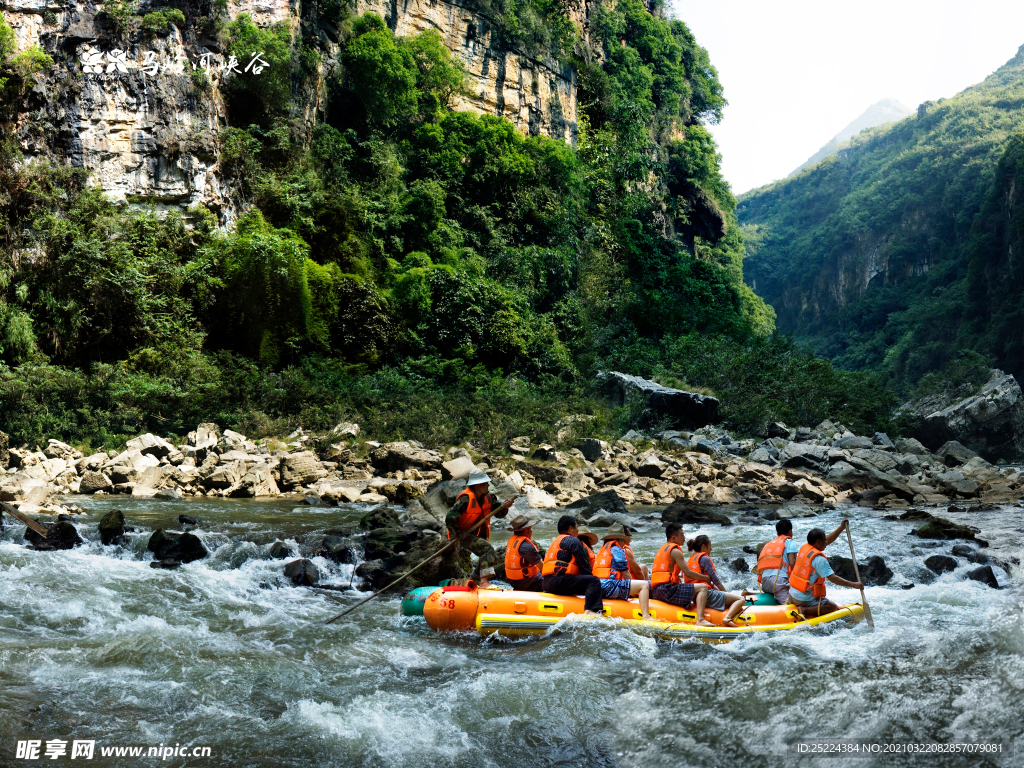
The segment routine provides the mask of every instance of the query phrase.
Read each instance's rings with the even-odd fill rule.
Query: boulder
[[[442,480],[465,480],[476,468],[472,460],[467,457],[457,457],[447,461],[443,462],[441,466]]]
[[[173,570],[177,569],[181,566],[181,562],[172,558],[167,558],[150,562],[150,568],[156,569]]]
[[[314,563],[307,559],[301,558],[292,561],[286,564],[283,573],[291,582],[294,586],[314,586],[320,581],[320,574],[318,569]]]
[[[83,541],[72,523],[66,520],[59,519],[55,522],[43,524],[47,530],[47,534],[44,538],[30,528],[26,528],[24,538],[33,548],[42,551],[65,550],[81,545]]]
[[[765,432],[766,437],[771,438],[779,438],[788,439],[789,435],[789,429],[783,422],[774,422],[766,425]]]
[[[204,449],[216,446],[220,433],[219,427],[215,424],[211,423],[202,423],[197,426],[196,430],[189,432],[186,438],[187,444],[193,448]]]
[[[940,575],[946,572],[951,572],[955,570],[957,566],[956,561],[951,557],[944,555],[937,554],[929,557],[925,560],[925,566],[934,573]]]
[[[360,427],[357,423],[347,422],[341,422],[334,427],[329,433],[332,439],[355,439],[360,433]]]
[[[886,473],[896,469],[897,462],[892,453],[887,452],[875,449],[861,449],[853,451],[849,463],[856,467],[863,467],[862,462],[867,464],[881,472]]]
[[[958,557],[962,557],[973,563],[983,564],[989,561],[988,555],[975,549],[969,545],[963,544],[955,544],[952,548],[952,555]]]
[[[920,456],[929,456],[930,452],[921,442],[914,438],[900,438],[895,443],[895,447],[898,452],[902,454],[914,454]]]
[[[156,560],[172,559],[184,563],[190,562],[207,557],[209,553],[199,538],[191,533],[184,533],[166,532],[162,529],[157,529],[152,535],[147,545],[147,549],[153,552]]]
[[[346,531],[335,530],[326,532],[322,545],[322,552],[325,557],[337,563],[346,564],[354,564],[359,560],[360,548],[356,540]],[[281,555],[282,558],[289,555]]]
[[[510,452],[517,455],[524,456],[529,453],[530,442],[530,438],[525,436],[519,436],[508,439],[507,446]]]
[[[221,490],[233,487],[241,480],[242,467],[240,461],[227,464],[204,465],[199,475],[200,481],[205,488]]]
[[[605,457],[611,450],[609,444],[602,440],[594,438],[583,438],[578,440],[576,446],[581,452],[587,461],[594,462]]]
[[[19,473],[12,476],[7,476],[0,480],[0,500],[11,502],[16,501],[25,504],[34,504],[41,505],[45,503],[54,489],[45,481],[29,477]]]
[[[151,498],[155,497],[158,491],[154,487],[138,484],[131,486],[130,496],[142,498]]]
[[[183,499],[184,495],[180,489],[176,488],[167,488],[156,491],[154,498],[166,501],[175,501]]]
[[[102,544],[106,545],[121,544],[125,543],[125,522],[123,514],[120,510],[114,509],[105,514],[98,524],[98,531],[100,534]]]
[[[889,583],[894,574],[887,566],[883,558],[879,556],[871,556],[864,562],[858,563],[859,572],[864,584],[868,586],[883,586]],[[845,579],[852,581],[856,581],[856,572],[854,568],[852,559],[839,556],[829,556],[828,560],[835,574]]]
[[[632,476],[630,472],[619,472],[602,479],[596,484],[599,486],[617,486],[628,482]]]
[[[934,411],[916,402],[906,404],[900,409],[921,419],[913,435],[924,444],[934,446],[949,441],[955,441],[991,460],[1016,457],[1024,452],[1024,397],[1015,377],[993,369],[991,377],[978,394]]]
[[[821,472],[825,472],[829,468],[828,451],[826,447],[809,444],[790,442],[780,452],[778,460],[783,467],[803,467]]]
[[[966,464],[971,460],[978,457],[978,454],[963,445],[957,441],[952,440],[945,443],[935,451],[935,455],[939,457],[948,467],[956,467]]]
[[[636,475],[641,477],[660,478],[668,470],[668,465],[655,454],[651,453],[638,462],[632,467]]]
[[[760,447],[751,452],[748,458],[751,462],[768,465],[773,462],[775,457],[772,454],[767,447]],[[778,452],[776,449],[775,453],[777,456]]]
[[[699,506],[684,498],[677,498],[674,502],[664,509],[661,514],[661,519],[663,523],[677,522],[687,524],[718,524],[724,526],[732,525],[730,518],[724,514]]]
[[[278,540],[272,544],[268,551],[268,556],[272,559],[284,559],[292,555],[292,551],[291,547],[282,541]]]
[[[370,455],[370,461],[375,468],[382,471],[394,472],[411,468],[426,470],[440,470],[444,459],[440,453],[420,448],[414,447],[407,442],[388,443],[373,451]]]
[[[428,488],[422,497],[418,500],[430,514],[439,519],[443,520],[448,511],[454,504],[457,497],[465,488],[465,482],[461,480],[450,480],[435,483]]]
[[[147,433],[126,442],[126,449],[129,451],[138,451],[145,454],[154,456],[159,459],[163,458],[176,451],[175,447],[162,438],[155,436],[151,433]]]
[[[643,403],[644,412],[640,419],[641,426],[665,420],[675,429],[694,429],[716,422],[719,402],[716,398],[666,387],[645,379],[618,372],[601,372],[596,376],[614,406],[622,406],[635,397]]]
[[[423,491],[416,485],[408,480],[394,484],[390,483],[381,487],[381,494],[387,498],[390,503],[404,506],[414,499],[418,499],[424,495]]]
[[[323,468],[321,463],[315,454],[309,451],[305,451],[289,454],[280,465],[280,473],[281,485],[286,488],[310,484],[316,482]]]
[[[566,480],[570,474],[570,470],[563,467],[542,465],[519,460],[516,462],[515,466],[518,471],[531,475],[536,480],[542,482],[547,482],[560,483]]]
[[[995,589],[1001,589],[993,570],[990,565],[986,565],[967,572],[967,578],[984,584]]]
[[[746,574],[751,572],[751,568],[744,558],[737,558],[730,563],[730,564],[733,569],[740,573]]]
[[[870,449],[874,447],[874,443],[869,437],[849,436],[834,441],[833,447],[843,450],[853,451],[855,450]]]
[[[569,509],[579,511],[579,516],[586,520],[601,510],[615,514],[627,514],[628,510],[619,495],[613,490],[609,489],[588,496],[571,503]]]
[[[258,497],[279,495],[280,491],[273,476],[273,468],[267,464],[256,464],[247,471],[241,478],[238,486],[233,495],[253,498]]]
[[[545,491],[534,486],[527,486],[524,491],[528,506],[534,509],[551,509],[558,506],[557,499]]]
[[[180,514],[177,519],[180,525],[185,526],[198,526],[201,524],[198,519],[190,515],[184,514]]]
[[[929,539],[951,540],[956,539],[976,540],[974,531],[969,527],[956,524],[943,518],[934,517],[912,533],[920,538]]]
[[[106,475],[100,472],[94,471],[88,471],[81,476],[79,488],[79,493],[90,495],[99,491],[103,491],[109,493],[113,485],[112,480]]]

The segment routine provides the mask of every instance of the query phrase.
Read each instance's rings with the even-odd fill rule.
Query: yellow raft
[[[584,614],[584,601],[582,597],[557,595],[546,593],[479,589],[471,582],[469,586],[441,587],[430,594],[423,606],[423,615],[428,625],[436,631],[466,631],[474,629],[485,635],[498,634],[511,637],[544,634],[566,617]],[[717,626],[710,627],[696,626],[696,612],[655,600],[650,600],[650,612],[655,620],[643,620],[637,600],[614,600],[604,599],[604,617],[621,620],[621,625],[664,639],[695,639],[715,643],[722,643],[744,636],[835,624],[841,622],[857,623],[863,619],[863,606],[859,603],[849,604],[832,613],[814,619],[804,619],[794,605],[749,605],[734,621],[742,626],[734,628],[720,625],[725,612],[706,609],[705,618]]]

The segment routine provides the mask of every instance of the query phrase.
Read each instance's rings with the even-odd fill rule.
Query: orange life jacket
[[[528,542],[533,543],[530,538],[516,534],[514,534],[510,539],[506,547],[505,558],[505,569],[507,578],[520,580],[532,578],[540,572],[539,566],[535,564],[528,564],[519,550],[523,543]]]
[[[590,567],[592,572],[596,561],[596,555],[591,547],[588,543],[581,540],[583,544],[589,559],[590,563]]]
[[[465,488],[456,499],[466,496],[468,500],[467,510],[459,517],[458,526],[460,532],[467,531],[482,518],[487,516],[491,511],[490,495],[486,494],[482,504],[470,488]],[[489,541],[490,537],[490,521],[488,520],[483,526],[476,531],[475,535],[480,536]]]
[[[696,573],[702,573],[699,563],[701,557],[708,556],[707,553],[697,552],[692,555],[688,560],[687,564],[689,569]],[[684,579],[685,583],[708,583],[701,580],[695,579],[684,574]],[[713,584],[708,584],[709,589],[717,589],[717,587]]]
[[[676,584],[680,583],[680,568],[672,558],[672,550],[681,549],[679,545],[672,542],[668,542],[660,548],[655,557],[652,566],[650,579],[652,586],[663,583],[669,583]]]
[[[825,557],[824,553],[809,544],[803,544],[797,555],[796,562],[789,575],[789,581],[791,589],[804,593],[810,592],[814,598],[823,598],[826,594],[825,578],[819,578],[811,585],[810,578],[814,574],[813,561],[818,556]]]
[[[786,542],[793,537],[785,535],[781,535],[764,546],[757,560],[756,568],[758,576],[758,583],[761,583],[763,571],[775,569],[784,570],[788,573],[790,569],[785,553]]]
[[[542,575],[546,576],[559,574],[570,575],[578,575],[580,571],[578,566],[574,558],[567,562],[559,559],[559,555],[561,551],[561,542],[570,535],[568,534],[560,534],[553,541],[547,551],[543,562]]]
[[[594,575],[600,578],[604,579],[608,578],[620,580],[629,579],[631,575],[627,572],[612,570],[612,547],[618,545],[615,540],[609,540],[602,546],[597,554],[596,561],[593,570]]]

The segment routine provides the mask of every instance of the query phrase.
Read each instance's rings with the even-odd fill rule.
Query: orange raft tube
[[[423,615],[428,625],[436,631],[466,631],[474,629],[485,635],[496,633],[507,636],[542,635],[567,616],[584,613],[584,598],[534,592],[481,589],[472,584],[468,586],[440,587],[424,602]],[[696,627],[696,612],[651,599],[650,612],[655,620],[643,620],[637,600],[616,600],[604,599],[604,617],[623,620],[621,625],[666,639],[697,639],[717,643],[727,642],[741,636],[844,622],[858,623],[863,617],[863,606],[858,603],[843,606],[837,611],[818,618],[804,619],[794,605],[748,606],[736,619],[739,628],[720,626],[726,612],[706,609],[705,618],[718,626]]]

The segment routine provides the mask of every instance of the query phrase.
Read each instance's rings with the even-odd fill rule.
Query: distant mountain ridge
[[[848,369],[883,371],[906,391],[919,385],[926,374],[953,379],[966,359],[993,365],[1021,377],[1024,373],[1024,198],[1018,190],[1024,187],[1024,48],[982,82],[952,97],[920,104],[914,117],[858,133],[837,154],[794,176],[741,195],[737,209],[747,251],[743,272],[748,285],[775,308],[778,328]]]
[[[789,175],[794,176],[804,170],[837,153],[847,141],[862,131],[902,119],[913,114],[913,110],[896,100],[887,98],[879,101],[869,107],[859,116],[844,128],[805,162]]]

